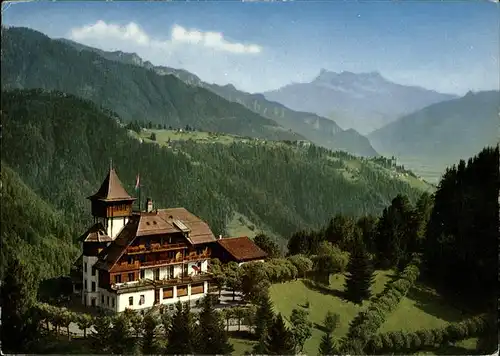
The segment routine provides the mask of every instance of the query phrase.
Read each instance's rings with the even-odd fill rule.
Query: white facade
[[[104,218],[101,217],[97,218],[97,222],[100,222],[104,227],[108,236],[112,238],[114,240],[128,222],[129,221],[129,217],[116,217]]]
[[[117,312],[122,312],[126,309],[139,310],[155,306],[155,289],[150,289],[125,293],[121,293],[111,292],[106,289],[98,287],[98,270],[92,276],[92,267],[97,261],[97,257],[89,256],[83,256],[83,272],[84,284],[82,296],[82,301],[85,305],[99,307]],[[193,283],[196,285],[203,284],[203,293],[192,294],[191,285],[178,286],[167,286],[160,288],[157,295],[158,299],[158,303],[168,305],[177,303],[178,301],[185,302],[195,301],[205,296],[208,292],[208,281]],[[182,264],[144,269],[144,279],[154,280],[154,271],[159,268],[159,280],[182,277],[183,272],[183,266],[187,266],[188,274],[191,276],[195,275],[195,271],[192,267],[198,265],[198,262],[189,262]],[[187,287],[187,295],[183,296],[177,296],[178,288]],[[207,272],[208,260],[201,261],[201,272]],[[140,281],[135,281],[117,284],[117,286],[132,286]],[[164,289],[172,289],[172,297],[164,298]],[[94,285],[95,291],[91,291]]]
[[[88,256],[82,255],[82,261],[83,265],[82,268],[83,278],[82,301],[83,304],[89,306],[99,306],[99,297],[98,278],[98,271],[92,268],[97,261],[97,257],[93,256]]]
[[[126,293],[115,294],[101,289],[104,296],[105,305],[102,307],[113,310],[116,312],[122,312],[127,309],[138,310],[154,307],[155,303],[155,293],[154,289],[151,289]],[[172,305],[180,301],[183,302],[190,302],[198,300],[204,297],[208,292],[208,281],[199,282],[203,284],[203,293],[192,294],[191,285],[164,287],[159,289],[158,295],[159,297],[158,304],[168,305]],[[173,289],[173,296],[168,298],[163,298],[163,293],[164,289]],[[182,287],[187,287],[187,295],[183,296],[177,296],[177,290]],[[111,301],[109,307],[107,304],[107,298],[110,297],[110,302],[112,297],[116,297],[116,303],[114,307],[112,307]]]

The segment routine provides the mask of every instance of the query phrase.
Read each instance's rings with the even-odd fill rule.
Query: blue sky
[[[399,1],[395,2],[383,1],[362,2],[312,1],[271,3],[222,1],[214,2],[38,2],[13,4],[7,8],[2,3],[2,20],[4,25],[31,27],[53,37],[64,37],[107,50],[119,50],[136,53],[154,64],[186,69],[200,76],[202,80],[224,84],[231,83],[240,89],[252,92],[271,90],[290,83],[310,81],[324,68],[332,71],[379,72],[388,79],[404,84],[417,85],[444,92],[462,94],[470,90],[499,89],[500,5],[487,1]]]

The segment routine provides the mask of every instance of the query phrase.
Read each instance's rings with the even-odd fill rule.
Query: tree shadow
[[[245,340],[254,341],[256,340],[256,338],[253,333],[250,332],[245,330],[246,331],[242,330],[243,331],[231,331],[227,332],[229,337],[234,338]]]
[[[433,290],[423,285],[414,285],[407,294],[407,298],[415,301],[415,306],[427,314],[432,315],[448,322],[456,322],[462,320],[468,316],[464,311],[453,306],[444,298],[440,296]]]
[[[308,289],[319,292],[323,294],[328,295],[335,296],[341,299],[345,300],[345,293],[342,291],[336,290],[320,284],[316,282],[309,280],[302,280],[302,282]]]

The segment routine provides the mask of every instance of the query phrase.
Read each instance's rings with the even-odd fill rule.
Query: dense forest
[[[1,67],[4,74],[1,79],[3,89],[26,88],[38,88],[61,91],[91,100],[98,105],[117,112],[125,121],[133,120],[152,121],[156,124],[164,124],[182,128],[187,124],[208,131],[216,131],[269,139],[304,139],[303,136],[285,129],[272,120],[261,116],[236,103],[228,101],[206,89],[188,85],[172,75],[159,75],[152,70],[136,66],[108,60],[95,53],[87,51],[79,51],[67,44],[54,40],[36,31],[24,28],[2,29],[2,50]]]
[[[352,253],[360,242],[373,257],[376,267],[382,269],[394,268],[400,270],[409,263],[414,253],[423,257],[422,276],[442,292],[471,306],[495,308],[497,300],[498,254],[500,172],[499,167],[500,158],[498,145],[494,148],[488,147],[466,162],[462,160],[457,164],[447,169],[439,184],[437,191],[432,195],[424,192],[414,205],[404,195],[397,195],[379,216],[361,216],[357,220],[339,213],[322,229],[298,232],[292,235],[288,243],[288,253],[292,255],[296,254],[315,255],[321,250],[322,242],[327,241],[338,246],[343,250]]]
[[[136,175],[141,174],[143,197],[150,196],[158,207],[184,206],[209,222],[214,232],[224,234],[226,225],[236,211],[243,214],[258,226],[265,226],[278,235],[286,238],[299,229],[307,229],[321,226],[335,213],[358,215],[380,212],[397,193],[407,194],[414,202],[421,192],[402,180],[389,178],[377,169],[378,165],[358,162],[362,166],[354,179],[348,179],[340,169],[345,165],[342,161],[356,158],[341,152],[336,153],[314,146],[302,149],[289,145],[272,145],[235,142],[230,145],[209,145],[190,142],[178,143],[171,149],[141,142],[130,135],[118,122],[114,114],[102,110],[92,103],[66,94],[33,90],[2,92],[2,120],[3,130],[2,151],[4,160],[33,191],[71,221],[75,231],[83,232],[90,222],[89,203],[85,198],[94,193],[104,179],[111,158],[127,190],[132,193]]]
[[[61,213],[57,212],[26,185],[22,181],[18,174],[13,171],[2,161],[1,180],[2,184],[0,194],[2,202],[0,231],[1,229],[1,247],[0,254],[2,262],[0,266],[0,275],[3,276],[6,262],[11,256],[30,263],[38,279],[63,275],[69,273],[69,267],[75,259],[79,251],[72,238],[76,231],[72,230],[71,222]]]

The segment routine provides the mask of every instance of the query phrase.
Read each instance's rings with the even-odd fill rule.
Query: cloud
[[[108,24],[100,20],[94,24],[72,29],[70,35],[72,39],[79,41],[91,39],[110,39],[130,41],[140,45],[146,45],[150,44],[150,38],[138,25],[132,22],[125,26],[121,26],[114,24]]]
[[[241,43],[232,43],[223,38],[222,33],[216,32],[203,32],[196,30],[187,30],[181,26],[175,25],[172,30],[171,39],[172,42],[188,43],[192,44],[201,45],[211,48],[233,53],[261,53],[261,47],[253,44],[251,45],[245,45]]]
[[[253,44],[247,44],[232,42],[224,38],[221,32],[204,32],[194,29],[188,30],[183,27],[178,25],[174,25],[171,31],[171,36],[169,40],[163,41],[151,38],[140,26],[133,22],[122,26],[116,24],[108,23],[100,20],[93,24],[71,29],[70,34],[71,39],[78,41],[103,41],[118,40],[128,42],[136,45],[154,47],[158,49],[170,50],[174,46],[182,44],[197,46],[219,51],[236,54],[258,54],[263,50],[260,46]]]

